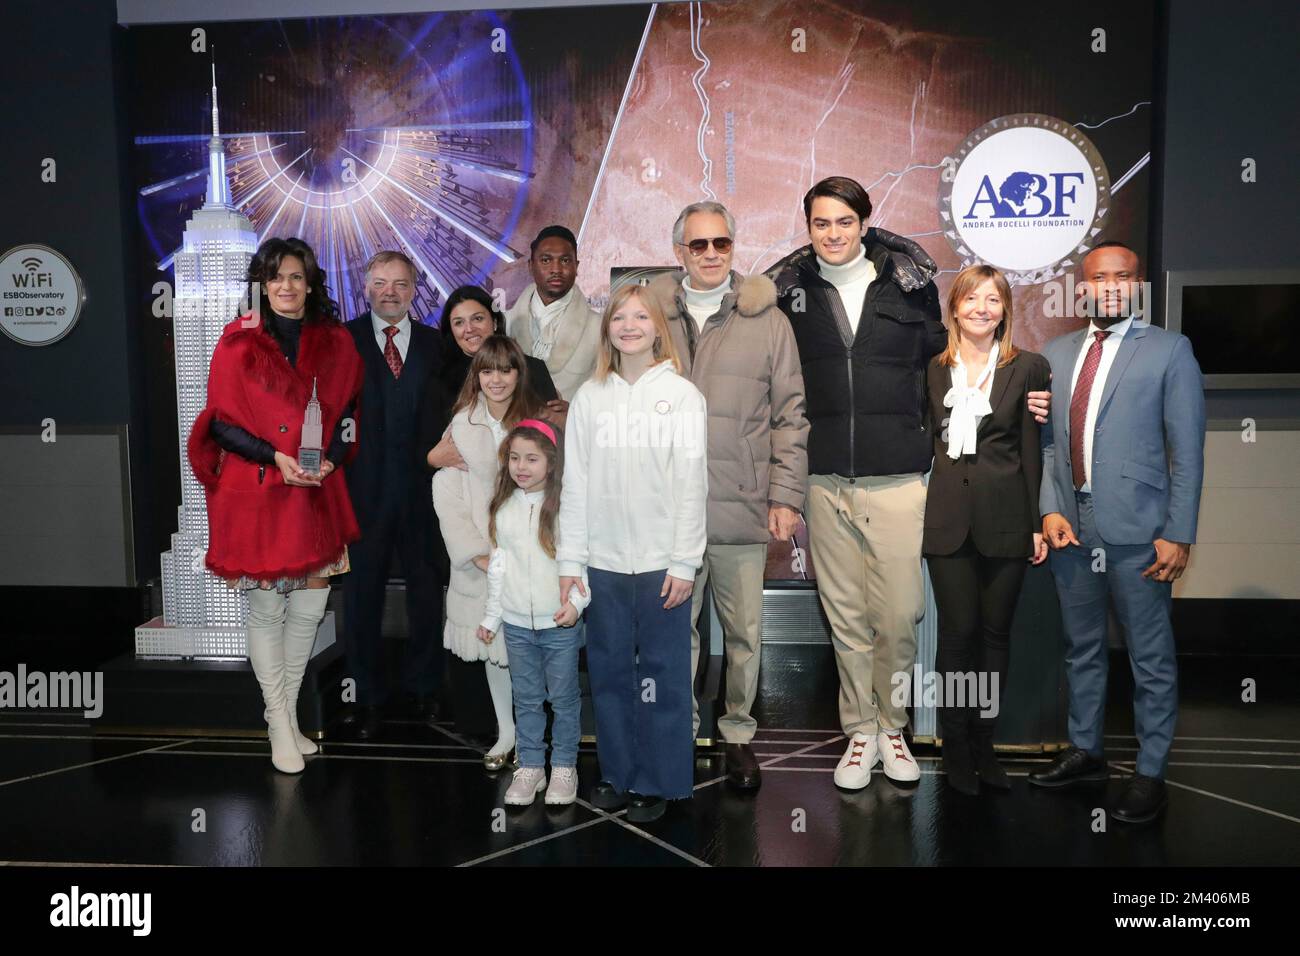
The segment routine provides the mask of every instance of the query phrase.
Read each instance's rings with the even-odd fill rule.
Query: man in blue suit
[[[1187,337],[1152,326],[1132,314],[1130,291],[1142,277],[1137,254],[1119,242],[1099,243],[1083,260],[1084,281],[1095,303],[1088,328],[1052,340],[1044,350],[1058,387],[1053,390],[1050,420],[1042,438],[1044,463],[1040,504],[1065,630],[1070,744],[1047,768],[1030,774],[1031,785],[1057,787],[1109,776],[1102,746],[1107,673],[1107,602],[1112,597],[1125,634],[1135,683],[1134,702],[1138,755],[1135,771],[1112,814],[1121,821],[1139,823],[1154,819],[1166,803],[1164,776],[1177,718],[1177,671],[1171,619],[1172,584],[1184,571],[1195,536],[1203,472],[1205,408],[1201,373]]]
[[[362,740],[378,734],[381,707],[390,695],[385,671],[381,625],[389,573],[396,553],[404,575],[409,628],[400,671],[408,717],[436,720],[442,672],[442,589],[448,572],[437,565],[439,526],[433,509],[429,474],[417,436],[420,402],[441,365],[441,336],[410,314],[418,275],[411,260],[399,251],[381,251],[372,257],[365,271],[365,293],[371,309],[346,325],[367,370],[361,399],[358,454],[346,472],[350,496],[361,531],[361,539],[349,547],[351,569],[343,584],[348,675],[355,680],[356,699],[343,721]]]

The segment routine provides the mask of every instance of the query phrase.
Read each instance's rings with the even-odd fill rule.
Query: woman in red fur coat
[[[348,571],[347,545],[360,536],[344,479],[331,474],[354,456],[357,440],[354,410],[363,381],[363,366],[350,334],[343,328],[312,249],[300,239],[275,239],[264,241],[248,266],[249,300],[258,306],[226,326],[212,356],[205,409],[196,421],[188,442],[189,461],[206,492],[209,522],[208,569],[248,595],[248,657],[263,693],[274,767],[289,774],[304,769],[303,755],[315,753],[318,747],[298,730],[296,706],[299,690],[329,594],[329,577]],[[320,472],[309,473],[297,465],[306,409],[313,397],[319,402],[322,452]]]

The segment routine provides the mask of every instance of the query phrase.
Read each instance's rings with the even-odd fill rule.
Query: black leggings
[[[938,613],[938,641],[935,670],[944,678],[940,693],[956,685],[945,675],[975,673],[990,691],[996,686],[998,712],[1006,699],[1010,628],[1027,566],[1027,558],[986,557],[978,552],[969,534],[960,549],[949,555],[926,555]],[[993,735],[997,715],[980,715],[981,705],[967,696],[964,707],[953,706],[959,702],[941,698],[940,714],[945,737],[964,739],[970,732]]]

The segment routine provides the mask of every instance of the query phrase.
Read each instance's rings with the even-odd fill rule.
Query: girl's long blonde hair
[[[1002,301],[1003,317],[995,333],[999,351],[998,368],[1005,366],[1014,358],[1018,350],[1012,343],[1013,324],[1013,305],[1011,288],[1003,273],[994,267],[983,264],[967,266],[957,274],[950,289],[947,301],[948,325],[948,344],[940,359],[941,366],[951,367],[956,364],[961,338],[957,310],[958,306],[964,298],[985,281],[992,280]]]
[[[604,382],[611,372],[621,372],[621,353],[612,343],[609,332],[610,323],[613,316],[628,300],[635,296],[654,324],[656,336],[653,346],[653,356],[656,364],[666,360],[672,362],[675,370],[680,374],[684,374],[684,368],[673,341],[666,317],[652,295],[642,286],[629,283],[613,292],[602,316],[597,361],[593,376],[597,381]]]

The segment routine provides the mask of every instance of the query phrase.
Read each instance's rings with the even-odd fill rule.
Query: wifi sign
[[[0,311],[0,334],[23,345],[40,346],[53,344],[68,334],[76,323],[86,297],[80,277],[69,261],[56,250],[38,243],[28,243],[0,252],[0,296],[6,304]]]

